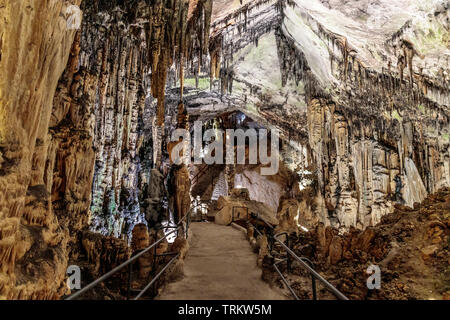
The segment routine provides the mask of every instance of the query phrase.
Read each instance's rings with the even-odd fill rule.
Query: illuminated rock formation
[[[0,8],[0,68],[2,76],[0,80],[0,164],[0,221],[1,225],[0,246],[0,296],[6,298],[57,298],[68,292],[64,282],[69,254],[77,255],[79,249],[77,234],[90,226],[93,230],[118,237],[131,232],[133,225],[145,219],[139,208],[138,187],[147,184],[151,167],[141,172],[139,153],[149,154],[149,127],[141,121],[146,115],[146,94],[149,86],[158,102],[158,124],[162,125],[164,110],[163,106],[166,75],[173,61],[207,53],[212,1],[172,1],[172,8],[161,0],[150,6],[144,1],[84,1],[79,11],[80,1],[33,1],[29,2],[2,1]],[[43,261],[38,258],[45,255],[53,258]],[[150,82],[147,75],[150,70],[154,76]],[[40,27],[43,20],[47,22],[44,27]],[[202,23],[197,23],[201,15]]]
[[[402,205],[405,212],[450,185],[449,124],[449,9],[447,1],[266,0],[32,0],[26,1],[0,0],[0,299],[58,299],[71,292],[65,283],[68,263],[85,259],[99,275],[129,257],[129,245],[142,249],[148,242],[136,243],[148,231],[150,244],[159,232],[147,230],[180,220],[190,209],[192,196],[217,203],[216,221],[227,226],[233,219],[233,207],[239,206],[268,217],[282,231],[314,230],[318,238],[319,260],[335,265],[352,258],[374,239],[370,230]],[[176,128],[191,129],[197,120],[213,128],[237,125],[230,120],[237,114],[247,119],[247,125],[280,130],[280,172],[270,178],[259,175],[255,166],[228,164],[217,164],[207,169],[199,165],[173,165],[171,134]],[[420,249],[426,260],[442,251],[438,239],[444,240],[446,217],[433,222],[426,247]],[[184,255],[189,245],[179,236],[173,246]],[[248,199],[238,199],[232,188],[248,189]],[[268,264],[264,247],[258,261],[260,265]],[[164,241],[157,252],[165,252],[171,248]],[[148,260],[142,269],[142,278],[148,275]],[[356,247],[348,245],[355,237]]]

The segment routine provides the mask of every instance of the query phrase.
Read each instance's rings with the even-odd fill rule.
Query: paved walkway
[[[185,276],[179,281],[168,284],[157,299],[162,300],[239,300],[243,299],[250,300],[275,300],[286,299],[281,293],[272,288],[261,279],[261,270],[256,264],[256,256],[252,251],[250,245],[242,232],[230,227],[221,226],[211,223],[191,223],[192,233],[188,255],[185,260],[184,270]]]

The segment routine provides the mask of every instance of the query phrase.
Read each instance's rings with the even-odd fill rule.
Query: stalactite
[[[198,1],[182,0],[171,1],[167,0],[155,0],[149,7],[149,22],[146,28],[147,45],[152,73],[152,83],[151,81],[152,94],[157,100],[157,112],[158,126],[163,126],[165,110],[164,108],[165,92],[167,77],[167,72],[174,60],[178,60],[180,64],[180,70],[184,68],[185,57],[191,60],[195,54],[202,65],[203,56],[207,54],[212,11],[212,0],[202,0]],[[180,72],[180,80],[182,88],[184,81],[184,74]],[[198,43],[197,39],[200,39],[200,48]]]
[[[433,175],[442,175],[445,171],[445,156],[435,158],[433,164],[424,160],[428,149],[439,149],[443,143],[448,148],[448,141],[438,143],[436,138],[424,135],[422,126],[441,129],[448,128],[449,119],[446,115],[445,96],[448,92],[448,87],[441,85],[447,81],[444,75],[441,81],[431,80],[419,69],[419,74],[414,74],[412,69],[414,56],[422,57],[410,43],[402,39],[396,40],[397,48],[393,47],[398,61],[391,61],[383,57],[387,65],[381,72],[364,64],[357,50],[351,48],[346,38],[327,29],[305,11],[304,16],[313,24],[313,31],[329,46],[331,72],[342,85],[330,96],[322,90],[308,66],[308,62],[291,38],[284,36],[282,32],[276,32],[277,45],[283,87],[290,80],[298,81],[302,79],[305,85],[308,118],[318,122],[316,134],[310,127],[309,135],[318,141],[310,141],[314,158],[319,159],[317,171],[320,186],[319,191],[325,199],[327,209],[333,212],[340,212],[341,217],[329,216],[333,223],[340,224],[348,222],[337,221],[353,214],[361,227],[379,221],[380,216],[389,212],[390,203],[372,189],[382,181],[386,181],[385,172],[389,172],[390,183],[383,192],[389,193],[396,188],[390,187],[396,175],[404,175],[407,169],[411,170],[409,156],[417,168],[420,177],[426,184],[426,191],[432,192],[437,184],[445,184],[446,178],[432,180]],[[335,149],[339,150],[339,139],[348,139],[348,156],[333,160]],[[344,177],[350,172],[357,177],[356,182],[347,186],[354,194],[346,193],[345,185],[349,180]],[[347,132],[333,129],[337,123],[345,123]],[[298,7],[297,3],[290,1],[282,1],[281,11],[286,4]],[[376,159],[374,151],[393,161]],[[330,105],[333,101],[341,102],[334,111]],[[345,163],[350,156],[354,159],[352,164]],[[405,195],[411,206],[412,196]],[[405,78],[402,73],[406,67],[408,72]],[[338,174],[337,181],[329,180]],[[417,190],[422,190],[417,182]],[[330,120],[326,114],[332,114]],[[318,109],[316,113],[310,109]],[[358,180],[363,182],[358,186]],[[277,125],[282,121],[277,120]]]

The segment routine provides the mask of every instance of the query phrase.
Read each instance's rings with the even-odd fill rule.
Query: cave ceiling
[[[449,82],[448,66],[450,54],[448,43],[448,2],[438,0],[423,2],[402,0],[398,1],[305,1],[299,0],[277,1],[236,1],[216,0],[213,4],[212,27],[212,43],[220,40],[223,59],[220,72],[221,81],[214,81],[210,91],[209,81],[202,89],[203,93],[186,102],[188,111],[193,114],[217,113],[239,109],[265,124],[277,127],[287,138],[292,131],[299,140],[307,140],[306,118],[308,95],[320,93],[339,105],[353,106],[350,97],[360,95],[360,100],[372,100],[377,95],[382,95],[387,77],[413,82],[411,90],[406,86],[398,88],[391,84],[393,105],[398,94],[412,95],[410,103],[418,105],[428,103],[447,106],[449,102],[448,86]],[[380,110],[371,107],[367,114],[379,117]],[[420,90],[423,94],[424,101],[417,99]],[[187,79],[185,86],[193,85]],[[293,57],[295,52],[300,59]],[[448,108],[442,111],[448,114]]]

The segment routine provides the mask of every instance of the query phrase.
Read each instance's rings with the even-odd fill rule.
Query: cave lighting
[[[295,218],[296,219],[294,219],[298,227],[305,232],[309,232],[309,230],[305,227],[299,223],[300,210],[298,208],[297,213],[297,214]]]

